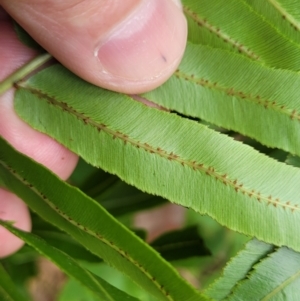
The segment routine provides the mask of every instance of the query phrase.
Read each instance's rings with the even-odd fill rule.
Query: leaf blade
[[[5,187],[11,190],[22,198],[30,208],[39,214],[42,218],[68,233],[92,252],[130,277],[146,290],[161,300],[178,300],[184,296],[189,300],[206,300],[208,299],[197,292],[181,278],[171,265],[163,260],[155,251],[110,215],[97,203],[75,188],[63,182],[59,178],[43,167],[17,152],[0,137],[0,178]]]
[[[93,164],[118,175],[128,183],[150,193],[160,195],[176,203],[189,207],[203,214],[208,214],[230,228],[277,245],[286,245],[300,251],[300,239],[295,232],[295,226],[298,222],[299,202],[297,184],[300,180],[299,170],[277,162],[238,142],[196,123],[171,114],[147,107],[130,99],[126,96],[99,89],[80,80],[61,67],[55,66],[37,75],[24,84],[24,88],[20,88],[15,99],[15,108],[19,115],[37,129],[50,135]],[[30,89],[39,91],[35,96]],[[279,175],[285,174],[283,180]],[[251,169],[251,175],[246,171]],[[287,230],[282,232],[282,226]]]
[[[151,246],[159,252],[165,259],[174,261],[188,258],[193,257],[210,256],[211,252],[206,247],[203,240],[199,235],[197,226],[191,226],[186,228],[165,233],[157,238],[151,242]]]
[[[291,70],[298,71],[300,66],[299,44],[293,42],[282,34],[265,20],[265,18],[258,14],[243,0],[229,0],[225,3],[221,0],[216,0],[212,2],[208,0],[183,0],[184,10],[189,20],[190,37],[193,43],[199,43],[240,53],[253,60],[255,60],[272,67]]]
[[[166,108],[188,116],[197,117],[227,129],[233,130],[256,140],[269,147],[282,149],[293,154],[299,154],[300,144],[299,134],[300,126],[300,105],[298,99],[298,88],[300,84],[299,74],[289,71],[272,69],[235,54],[201,45],[188,44],[185,55],[181,64],[173,77],[161,87],[144,95],[145,98]]]
[[[270,0],[266,1],[252,0],[242,0],[247,3],[258,13],[264,18],[274,27],[282,34],[288,38],[292,41],[298,44],[300,43],[300,21],[300,12],[299,7],[297,2],[293,0]]]
[[[2,265],[1,263],[0,265],[0,297],[1,297],[6,301],[28,301],[28,299],[27,299],[19,292],[14,283],[5,270]]]
[[[229,261],[224,269],[221,277],[216,280],[213,284],[208,287],[205,292],[208,296],[214,300],[223,300],[227,298],[230,294],[237,283],[245,278],[253,266],[253,265],[273,251],[274,247],[271,245],[261,242],[257,240],[252,240],[246,244],[245,248],[241,251],[233,258]]]
[[[81,267],[74,259],[58,249],[50,245],[43,240],[39,237],[29,233],[20,230],[12,226],[7,222],[0,220],[0,225],[4,227],[12,233],[21,239],[29,245],[35,249],[42,255],[46,257],[57,265],[62,270],[71,277],[75,279],[86,287],[94,293],[98,300],[109,301],[116,301],[121,300],[137,301],[137,299],[130,296],[112,286],[102,279],[91,273],[87,270]]]
[[[230,296],[226,300],[230,301],[237,300],[241,300],[246,293],[250,300],[282,300],[286,299],[291,300],[296,300],[295,297],[299,294],[300,274],[300,254],[285,247],[281,247],[269,255],[256,265],[253,268],[245,280],[238,283]]]

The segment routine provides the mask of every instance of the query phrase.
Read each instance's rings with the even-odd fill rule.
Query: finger
[[[51,138],[41,133],[34,130],[20,119],[16,114],[13,108],[13,97],[14,91],[11,90],[1,96],[0,101],[0,135],[10,142],[15,148],[44,165],[56,173],[63,179],[67,179],[74,168],[77,161],[77,156],[55,141]],[[10,74],[36,55],[36,53],[22,44],[17,38],[12,27],[11,21],[0,21],[0,63],[1,67],[0,72],[0,81]]]
[[[15,195],[10,192],[0,188],[0,219],[10,221],[14,221],[14,226],[25,231],[31,231],[31,224],[30,215],[28,209],[24,203]],[[13,253],[23,246],[23,241],[18,238],[2,227],[0,227],[0,258],[5,257]]]
[[[38,42],[68,68],[86,80],[102,87],[131,94],[144,92],[152,89],[163,83],[176,69],[182,57],[185,47],[187,31],[186,21],[177,1],[163,0],[75,0],[64,1],[56,0],[47,1],[29,0],[25,1],[15,0],[0,0],[0,2],[5,8]]]
[[[61,178],[66,179],[75,167],[77,160],[77,156],[47,136],[34,130],[18,118],[13,108],[13,90],[11,90],[0,97],[0,135],[10,142],[15,148],[49,168],[60,176]],[[34,51],[27,48],[19,42],[14,33],[11,23],[0,10],[0,83],[3,79],[36,55]],[[30,231],[31,225],[30,218],[28,210],[18,197],[0,188],[0,219],[16,221],[16,226],[26,231]],[[0,227],[0,257],[6,256],[16,251],[23,244],[19,239],[12,235],[6,230]]]

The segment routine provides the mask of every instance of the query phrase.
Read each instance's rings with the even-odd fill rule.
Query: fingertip
[[[187,36],[187,27],[185,18],[181,10],[171,0],[151,0],[149,1],[144,1],[137,11],[124,22],[121,27],[114,30],[109,37],[102,41],[96,50],[96,54],[100,64],[100,69],[98,73],[98,81],[106,88],[118,91],[132,94],[145,92],[154,89],[163,83],[171,76],[178,66],[182,58],[185,48]]]
[[[15,227],[27,232],[31,231],[31,221],[29,211],[25,204],[24,204],[20,198],[8,191],[0,188],[0,219],[7,221],[13,221]],[[18,250],[24,245],[23,241],[9,232],[9,231],[2,227],[0,227],[0,258],[6,257],[12,254]]]

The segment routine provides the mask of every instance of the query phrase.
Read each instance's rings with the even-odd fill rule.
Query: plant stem
[[[8,90],[13,87],[13,85],[17,82],[21,80],[39,67],[41,66],[51,59],[53,57],[49,54],[48,53],[40,55],[27,63],[13,73],[2,81],[0,84],[0,95],[1,95]]]

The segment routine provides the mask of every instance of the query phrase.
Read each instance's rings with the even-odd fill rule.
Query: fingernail
[[[149,84],[152,81],[160,84],[160,79],[164,81],[177,66],[182,58],[186,37],[186,22],[183,14],[176,4],[172,1],[168,0],[143,0],[127,18],[110,32],[105,38],[100,41],[96,48],[95,53],[99,61],[101,68],[101,78],[110,82],[113,86],[136,84],[137,82]]]

